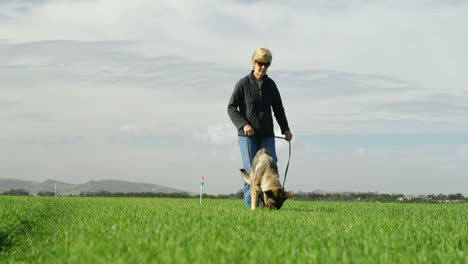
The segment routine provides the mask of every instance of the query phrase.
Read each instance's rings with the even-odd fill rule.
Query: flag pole
[[[202,176],[201,181],[200,197],[200,204],[202,204],[203,187],[204,183],[204,176]]]
[[[55,182],[55,198],[57,198],[57,185]]]

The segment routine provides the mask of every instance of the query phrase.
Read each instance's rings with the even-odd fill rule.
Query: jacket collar
[[[254,71],[252,69],[250,73],[250,78],[251,82],[255,83],[256,85],[256,80],[254,79],[253,74]],[[265,74],[262,81],[264,81],[268,78],[268,74]]]

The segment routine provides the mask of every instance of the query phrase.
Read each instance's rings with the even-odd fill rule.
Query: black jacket
[[[234,90],[229,102],[227,109],[230,118],[238,130],[238,136],[245,136],[243,128],[246,124],[250,124],[253,128],[255,132],[254,136],[258,138],[265,137],[274,137],[272,113],[272,108],[283,135],[289,129],[287,120],[283,106],[280,94],[274,81],[266,75],[264,76],[261,90],[259,90],[256,82],[253,78],[252,73],[239,80],[235,86]]]

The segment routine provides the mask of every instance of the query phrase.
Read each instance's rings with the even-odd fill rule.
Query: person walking
[[[274,125],[272,115],[272,110],[281,130],[287,141],[291,141],[293,136],[290,131],[282,101],[279,91],[274,81],[266,74],[272,62],[272,55],[271,51],[265,48],[260,48],[254,51],[252,58],[252,65],[253,69],[249,74],[238,81],[235,86],[227,107],[228,115],[238,131],[238,141],[242,158],[243,168],[249,175],[252,161],[259,148],[268,148],[276,163],[277,159],[275,145]],[[244,197],[246,208],[251,208],[250,186],[244,182]]]

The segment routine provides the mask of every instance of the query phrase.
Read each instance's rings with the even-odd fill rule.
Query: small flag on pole
[[[57,185],[55,182],[55,198],[57,198]]]
[[[203,175],[201,179],[201,183],[200,198],[200,204],[202,204],[202,199],[203,189],[204,181],[204,177]]]

